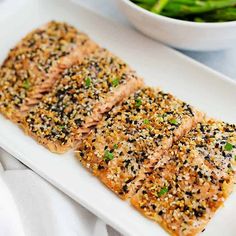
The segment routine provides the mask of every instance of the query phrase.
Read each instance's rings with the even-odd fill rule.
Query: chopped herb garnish
[[[171,119],[169,122],[170,124],[177,125],[178,123],[179,122],[175,119]]]
[[[233,149],[233,145],[227,142],[225,146],[224,147],[225,150],[227,151],[231,151]]]
[[[119,80],[120,79],[116,78],[112,80],[112,85],[113,87],[117,87],[119,84]]]
[[[168,192],[168,188],[167,187],[163,187],[158,194],[159,197],[164,195]]]
[[[159,116],[160,123],[161,122],[165,121],[163,120],[165,119],[161,116]]]
[[[236,162],[236,156],[235,154],[234,159]]]
[[[27,90],[31,87],[30,86],[29,80],[25,80],[23,83],[23,88]]]
[[[136,107],[140,107],[142,104],[142,100],[139,98],[135,100],[135,105]]]
[[[64,129],[65,127],[66,126],[62,125],[58,127],[60,127],[60,129]]]
[[[85,83],[86,87],[89,88],[91,84],[91,79],[90,78],[86,78]]]
[[[162,114],[159,114],[157,115],[159,119],[160,122],[163,122],[164,120],[164,116],[165,118],[167,114],[165,113],[161,115]]]
[[[114,146],[114,149],[116,149],[118,148],[118,144],[114,144],[113,148]]]
[[[108,151],[109,150],[105,150],[104,156],[104,160],[107,160],[108,161],[113,159],[114,157],[113,153]]]
[[[146,124],[150,124],[150,121],[148,119],[144,119],[143,123]]]

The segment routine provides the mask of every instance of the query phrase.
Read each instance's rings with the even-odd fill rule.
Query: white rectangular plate
[[[16,10],[7,15],[0,15],[0,60],[4,59],[9,49],[29,31],[53,19],[68,22],[90,35],[93,39],[125,60],[142,76],[149,85],[159,86],[204,111],[209,115],[230,122],[236,123],[236,83],[229,79],[186,57],[179,53],[141,35],[133,30],[125,28],[65,0],[25,0],[23,4]],[[32,139],[24,134],[17,126],[0,116],[0,146],[13,155],[51,183],[118,230],[126,235],[141,236],[145,235],[152,236],[161,236],[166,234],[159,225],[143,217],[127,203],[121,200],[106,188],[94,177],[87,172],[74,157],[72,152],[62,155],[53,154],[38,144]],[[211,221],[203,235],[218,235],[231,236],[236,234],[236,202],[234,193],[224,206]]]

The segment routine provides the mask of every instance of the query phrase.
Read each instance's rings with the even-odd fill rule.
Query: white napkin
[[[110,228],[107,230],[106,224],[91,213],[75,202],[22,164],[14,158],[2,150],[0,150],[0,167],[2,164],[0,175],[0,236],[23,236],[23,229],[26,236],[108,236],[108,232],[109,230],[109,236],[121,235]],[[3,181],[5,182],[8,188],[4,185]],[[8,199],[9,203],[6,202]]]
[[[14,201],[7,187],[3,181],[0,176],[0,235],[3,236],[14,236],[16,235],[21,236],[25,236],[18,211]]]

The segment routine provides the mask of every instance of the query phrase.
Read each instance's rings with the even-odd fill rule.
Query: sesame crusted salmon
[[[65,23],[63,23],[52,21],[30,33],[22,40],[9,52],[8,56],[3,63],[0,69],[0,111],[8,118],[16,122],[22,119],[23,114],[32,106],[38,103],[44,93],[50,90],[60,72],[71,65],[75,62],[82,59],[84,55],[86,55],[95,49],[98,46],[83,33],[79,32],[73,27]]]
[[[189,132],[186,136],[182,138],[169,150],[165,152],[162,159],[155,167],[154,171],[148,176],[140,190],[131,199],[131,203],[143,214],[149,218],[161,224],[171,235],[182,236],[192,236],[196,235],[202,231],[215,212],[223,203],[232,191],[235,175],[233,168],[236,156],[236,126],[212,120],[208,120],[198,124],[196,128]]]
[[[129,198],[140,186],[147,173],[151,172],[155,163],[159,161],[164,150],[169,149],[174,141],[176,141],[186,133],[202,119],[203,114],[184,102],[181,101],[170,94],[150,87],[145,87],[132,95],[118,107],[116,107],[105,115],[102,120],[79,145],[76,153],[81,163],[87,168],[120,197],[123,199]]]
[[[52,152],[62,153],[73,147],[76,143],[80,141],[83,135],[89,132],[92,126],[96,125],[98,121],[102,119],[102,114],[110,110],[113,106],[121,101],[138,89],[143,86],[143,82],[128,65],[105,49],[99,49],[92,54],[84,58],[83,62],[75,64],[63,72],[51,92],[44,96],[41,102],[36,106],[32,108],[26,116],[22,126],[26,133],[34,137],[37,141],[45,146]]]

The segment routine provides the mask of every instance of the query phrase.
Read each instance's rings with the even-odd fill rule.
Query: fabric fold
[[[3,165],[2,171],[0,170],[0,236],[16,236],[68,236],[118,236],[121,235],[109,227],[109,234],[108,234],[106,224],[101,220],[54,187],[25,166],[11,155],[0,149],[0,169]]]

